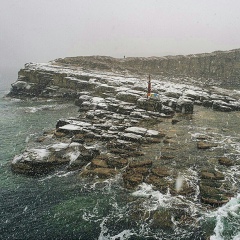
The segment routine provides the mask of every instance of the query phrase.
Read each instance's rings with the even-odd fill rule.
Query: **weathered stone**
[[[162,104],[160,100],[154,99],[148,98],[150,99],[144,98],[139,98],[137,102],[137,105],[138,107],[147,111],[153,111],[160,112],[162,108]]]
[[[220,188],[222,186],[223,182],[218,180],[214,180],[213,178],[202,178],[201,181],[201,185],[205,186],[209,186],[215,188]]]
[[[204,100],[202,103],[203,106],[206,107],[211,108],[213,104],[213,101],[211,100]]]
[[[177,106],[176,111],[179,112],[186,114],[192,114],[193,112],[194,105],[192,100],[186,99],[182,98],[177,101]]]
[[[170,138],[167,138],[163,140],[163,143],[168,144],[172,144],[177,142],[175,140]]]
[[[61,157],[51,154],[50,150],[42,149],[31,149],[27,151],[26,151],[22,154],[14,158],[11,164],[11,167],[14,172],[29,175],[37,175],[46,174],[54,170],[57,166],[64,165],[68,164],[70,160],[69,158],[64,158],[61,154]]]
[[[118,108],[118,113],[128,115],[132,114],[130,113],[137,107],[134,105],[124,104],[120,104]]]
[[[143,175],[139,173],[135,173],[129,172],[131,173],[127,173],[123,174],[123,178],[124,184],[126,188],[133,188],[139,185],[143,180]]]
[[[225,196],[221,190],[208,186],[201,185],[200,188],[201,198],[202,202],[213,205],[217,205],[218,206],[227,203],[229,200],[227,196]]]
[[[120,138],[126,140],[132,141],[134,142],[138,142],[143,141],[143,137],[140,135],[132,133],[119,133]]]
[[[96,159],[98,158],[94,159],[91,161],[91,166],[94,168],[107,168],[108,166],[106,161],[101,159]]]
[[[159,190],[164,193],[166,193],[170,184],[167,180],[161,177],[159,177],[153,174],[149,174],[149,175],[145,180],[146,183],[151,184],[157,188]]]
[[[152,130],[147,130],[146,134],[145,135],[146,137],[157,138],[162,138],[166,136],[166,134],[162,131],[158,132],[160,131]]]
[[[210,170],[203,170],[201,173],[201,178],[206,179],[220,180],[224,180],[224,174],[213,169],[212,170],[208,169]]]
[[[111,158],[107,160],[107,163],[109,167],[114,168],[122,168],[126,166],[127,166],[128,162],[128,161],[127,159],[119,158],[112,158],[111,160]]]
[[[165,152],[161,152],[161,159],[166,160],[170,160],[175,158],[175,157],[171,152],[167,152],[163,151]]]
[[[229,166],[233,166],[234,164],[234,162],[230,159],[226,157],[220,157],[218,160],[219,164],[222,165],[229,167]]]
[[[85,135],[84,137],[84,134],[77,134],[73,136],[72,140],[73,142],[82,143],[80,144],[84,143],[85,140],[84,139]]]
[[[129,168],[128,174],[131,174],[131,171],[134,175],[136,173],[140,174],[144,176],[147,176],[149,173],[149,168],[147,167],[136,167],[134,168]]]
[[[172,119],[172,123],[173,125],[181,121],[177,119]]]
[[[75,105],[80,106],[81,106],[83,102],[88,101],[92,98],[91,96],[87,95],[82,95],[77,99],[75,101]]]
[[[173,116],[175,112],[173,108],[168,106],[162,106],[161,111],[161,113],[165,114],[169,116]]]
[[[126,128],[125,131],[126,132],[132,133],[144,136],[147,132],[148,130],[146,128],[136,127],[128,127],[130,128]]]
[[[67,134],[63,132],[55,131],[54,134],[55,137],[60,138],[65,137]]]
[[[169,169],[165,167],[155,167],[151,169],[151,170],[153,174],[158,176],[159,177],[166,177],[171,175],[171,173]]]
[[[120,92],[116,95],[116,99],[118,99],[124,101],[134,103],[138,101],[136,100],[138,100],[140,96],[136,94],[128,92]]]
[[[145,143],[154,143],[152,144],[156,143],[160,143],[163,141],[161,139],[157,138],[148,138],[150,137],[146,138]]]
[[[142,161],[132,161],[129,165],[130,168],[145,167],[151,167],[153,163],[153,161],[151,160],[144,160]]]
[[[217,145],[219,144],[202,141],[199,141],[197,144],[197,148],[200,149],[209,149],[215,147],[219,146]]]
[[[188,99],[188,97],[193,99],[196,100],[202,101],[204,100],[208,100],[210,96],[209,95],[207,92],[202,91],[190,90],[191,89],[187,90],[184,93],[184,94]]]
[[[212,106],[213,110],[225,112],[229,112],[233,110],[228,104],[220,100],[216,101],[213,101],[213,105]]]
[[[161,229],[173,229],[174,227],[174,225],[172,221],[172,216],[173,214],[170,209],[160,209],[162,210],[155,211],[153,214],[152,219],[152,223],[151,221],[150,225],[152,228]]]
[[[77,158],[77,159],[70,161],[68,167],[67,165],[67,169],[70,171],[73,171],[78,170],[85,166],[87,163],[88,165],[88,161],[85,160],[81,158]]]
[[[48,138],[46,136],[40,136],[42,137],[38,137],[36,140],[36,142],[40,142],[38,143],[43,142]]]

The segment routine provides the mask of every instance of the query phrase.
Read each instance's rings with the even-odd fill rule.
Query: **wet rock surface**
[[[55,131],[48,137],[52,141],[46,141],[46,135],[38,139],[39,147],[27,150],[13,159],[11,166],[13,171],[17,173],[32,175],[46,174],[59,168],[68,171],[78,171],[81,178],[102,179],[109,179],[121,173],[124,188],[135,189],[141,184],[146,183],[152,185],[154,189],[174,195],[182,195],[192,199],[199,199],[202,203],[216,206],[226,203],[234,193],[229,181],[225,176],[224,170],[234,165],[234,161],[224,156],[220,140],[215,136],[211,136],[207,128],[203,134],[196,135],[191,128],[191,123],[195,121],[194,116],[199,109],[206,106],[211,111],[231,112],[240,110],[239,94],[223,93],[220,88],[206,88],[198,87],[188,84],[172,83],[163,77],[152,79],[154,87],[154,95],[149,98],[146,97],[147,82],[140,77],[126,76],[114,73],[94,71],[87,71],[75,66],[69,67],[55,63],[43,64],[30,64],[26,65],[20,72],[18,81],[13,85],[9,96],[26,97],[64,98],[74,100],[79,109],[78,117],[57,120]],[[155,212],[153,218],[153,226],[157,226],[165,218],[159,219],[159,212]],[[214,170],[213,165],[219,167],[220,171]],[[167,227],[171,227],[171,222],[166,222]],[[166,220],[169,215],[166,211]]]

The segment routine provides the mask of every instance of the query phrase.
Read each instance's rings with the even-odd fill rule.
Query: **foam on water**
[[[214,235],[210,236],[210,240],[216,240],[235,239],[239,239],[240,233],[240,194],[237,195],[237,196],[233,198],[226,204],[221,207],[216,211],[210,214],[210,217],[215,217],[216,219],[216,224],[214,230]]]
[[[165,194],[163,194],[159,191],[157,191],[153,190],[151,185],[144,183],[142,183],[137,191],[133,192],[132,195],[136,197],[141,197],[146,199],[145,203],[144,204],[144,208],[149,211],[153,211],[159,208],[159,207],[163,207],[168,208],[166,207],[171,207],[174,202],[179,201],[176,197],[172,197],[169,193]]]

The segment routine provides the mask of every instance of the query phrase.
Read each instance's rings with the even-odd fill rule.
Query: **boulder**
[[[225,112],[229,112],[233,110],[231,106],[225,102],[220,100],[215,100],[214,102],[213,100],[213,104],[212,106],[213,110]]]
[[[129,168],[146,167],[151,167],[153,163],[153,161],[151,160],[143,160],[141,161],[133,161],[129,164]]]
[[[144,136],[147,132],[147,129],[146,128],[138,127],[128,127],[130,128],[126,128],[125,131],[126,132],[132,133]]]
[[[164,193],[166,193],[167,192],[170,185],[170,182],[164,178],[162,177],[160,177],[154,174],[150,174],[146,177],[145,182],[152,185],[157,189]]]
[[[136,101],[141,97],[137,94],[128,92],[119,92],[118,94],[117,92],[116,99],[121,100],[127,102],[134,103],[138,102]]]
[[[218,206],[227,203],[229,200],[229,198],[219,189],[204,185],[200,185],[200,191],[201,201],[208,204],[212,205],[216,205]]]
[[[148,175],[150,170],[149,169],[148,167],[136,167],[134,168],[128,168],[127,171],[130,175],[131,173],[135,174],[137,173],[140,174],[145,177],[146,176]]]
[[[217,145],[219,144],[202,141],[199,141],[198,143],[197,141],[197,148],[200,149],[209,149],[215,147],[219,146]]]
[[[155,229],[166,229],[170,230],[174,228],[174,223],[172,222],[172,218],[173,214],[171,209],[167,209],[163,208],[164,209],[154,211],[153,214],[152,218],[151,216],[152,222],[151,220],[150,226]]]
[[[195,90],[188,89],[188,91],[187,89],[184,93],[184,96],[191,98],[195,100],[203,101],[204,100],[208,100],[210,96],[209,95],[208,93],[203,91]]]
[[[119,169],[127,166],[128,162],[128,160],[123,158],[109,158],[108,160],[107,158],[107,163],[110,168],[115,168]]]
[[[162,104],[160,100],[159,99],[147,98],[139,98],[137,102],[137,105],[138,107],[147,111],[150,111],[161,112],[162,108]]]
[[[155,175],[159,177],[166,177],[171,175],[171,173],[169,169],[165,167],[155,167],[151,169],[151,172]]]
[[[123,178],[124,184],[126,188],[134,188],[140,184],[141,182],[142,184],[143,179],[143,175],[139,173],[136,173],[128,172],[123,174]]]
[[[219,164],[222,165],[229,167],[229,166],[233,166],[234,164],[234,162],[230,159],[226,157],[220,157],[218,160]]]
[[[175,112],[173,108],[168,106],[162,106],[161,113],[171,116],[173,116]]]
[[[46,174],[54,170],[56,167],[64,164],[65,165],[69,163],[70,159],[62,157],[60,159],[58,156],[54,155],[47,149],[29,149],[22,154],[15,156],[11,164],[11,167],[14,172],[29,175],[39,175]]]
[[[212,108],[213,102],[212,100],[203,100],[202,105],[205,107]]]
[[[207,169],[209,170],[205,170],[201,171],[201,178],[204,179],[220,180],[224,180],[224,178],[225,178],[223,173],[220,172],[215,170],[216,169]]]
[[[181,95],[182,97],[182,92],[179,90],[175,89],[171,88],[173,89],[167,89],[166,93],[165,91],[164,94],[166,96],[171,98],[175,98],[178,99]]]
[[[127,140],[129,141],[138,142],[143,141],[143,137],[140,135],[132,133],[119,133],[120,140],[121,139]]]
[[[92,160],[91,163],[91,167],[94,168],[108,168],[108,166],[106,160],[103,160],[101,159],[96,158]]]
[[[176,111],[179,112],[186,114],[191,114],[193,113],[194,105],[192,100],[185,98],[179,98],[177,102],[177,104]]]
[[[75,105],[80,106],[81,106],[83,102],[88,101],[92,98],[91,96],[87,95],[82,95],[77,99],[75,101]]]

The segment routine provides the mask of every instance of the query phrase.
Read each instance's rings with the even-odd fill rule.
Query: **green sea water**
[[[212,236],[211,239],[239,239],[240,215],[240,196],[236,195],[227,205],[212,211],[200,207],[197,201],[192,203],[153,190],[151,186],[143,185],[135,192],[126,190],[122,186],[122,180],[120,174],[111,180],[90,182],[80,178],[77,172],[67,172],[63,170],[52,173],[46,176],[35,178],[12,173],[10,163],[14,156],[21,153],[39,136],[45,131],[53,129],[58,119],[77,116],[78,109],[72,103],[48,101],[24,101],[2,98],[7,93],[3,91],[0,94],[0,163],[0,239],[19,240],[35,239],[84,239],[88,240],[97,239],[103,240],[120,239],[206,239],[206,236]],[[151,227],[151,219],[143,218],[139,210],[145,209],[150,215],[152,209],[158,209],[164,213],[166,209],[174,209],[178,211],[177,205],[188,203],[188,210],[196,215],[196,222],[181,224],[176,223],[172,229],[165,226],[158,228]],[[207,119],[199,123],[196,119],[190,121],[189,126],[198,124],[201,129],[209,123]],[[236,139],[237,134],[233,126],[230,133]],[[238,141],[232,143],[237,148]],[[228,124],[237,124],[228,120]],[[201,110],[195,115],[202,115]],[[219,118],[223,116],[218,112]],[[204,113],[202,118],[207,118]],[[234,113],[233,116],[239,116]]]

